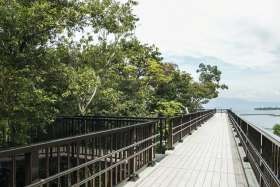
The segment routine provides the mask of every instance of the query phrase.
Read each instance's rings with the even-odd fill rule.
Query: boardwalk
[[[183,143],[177,144],[175,150],[167,152],[168,155],[154,167],[150,168],[147,168],[140,173],[140,179],[135,182],[129,182],[123,185],[127,187],[137,186],[142,187],[149,187],[153,186],[156,187],[199,186],[197,187],[206,186],[220,187],[231,186],[248,186],[242,165],[232,131],[225,113],[216,113],[215,116],[203,125],[192,135],[185,138]]]

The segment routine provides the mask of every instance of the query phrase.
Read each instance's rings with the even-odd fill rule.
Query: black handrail
[[[171,117],[148,118],[126,117],[82,116],[73,118],[69,117],[58,118],[57,121],[62,120],[56,124],[59,129],[52,129],[63,134],[55,135],[60,138],[53,139],[53,136],[45,141],[17,147],[11,147],[8,149],[0,150],[0,186],[57,186],[82,185],[113,186],[128,178],[132,180],[137,178],[136,171],[146,165],[153,165],[156,152],[160,153],[164,153],[165,149],[170,149],[185,136],[189,134],[200,125],[214,114],[215,110],[208,110]],[[66,126],[71,124],[76,128],[69,133]],[[78,123],[70,123],[73,120]],[[60,130],[66,130],[65,134]]]
[[[6,149],[12,147],[16,147],[24,145],[28,145],[41,142],[53,140],[61,138],[69,137],[98,131],[116,128],[134,124],[138,123],[149,120],[137,119],[133,119],[125,118],[127,119],[114,118],[110,118],[90,116],[87,117],[83,116],[75,116],[71,117],[58,117],[52,124],[48,124],[42,127],[38,126],[32,126],[25,132],[21,132],[22,135],[23,133],[26,137],[25,141],[21,142],[16,142],[16,139],[13,137],[17,137],[17,133],[10,129],[8,134],[4,129],[0,130],[0,149]]]
[[[168,119],[168,130],[169,138],[167,142],[168,142],[168,149],[173,149],[175,144],[179,142],[182,142],[184,137],[191,134],[193,130],[197,130],[197,126],[198,127],[210,118],[215,114],[216,110],[212,109],[213,110],[208,110],[192,113],[174,117]]]
[[[230,110],[228,112],[229,118],[236,132],[245,151],[246,155],[245,160],[249,161],[255,174],[260,186],[273,187],[280,187],[280,143],[279,139],[262,129],[246,121],[236,114]]]
[[[155,148],[158,143],[156,139],[159,135],[155,133],[156,121],[149,121],[112,129],[59,139],[48,142],[39,143],[7,150],[0,151],[0,168],[9,170],[10,174],[5,178],[8,178],[8,183],[0,185],[1,186],[23,186],[27,185],[34,186],[40,186],[44,185],[51,186],[57,186],[58,182],[61,186],[82,185],[84,180],[88,180],[92,176],[91,180],[87,181],[87,185],[107,186],[112,186],[117,184],[127,178],[136,178],[136,171],[145,165],[152,163],[155,157]],[[122,173],[122,176],[115,178],[113,177]],[[127,170],[123,173],[124,168]]]

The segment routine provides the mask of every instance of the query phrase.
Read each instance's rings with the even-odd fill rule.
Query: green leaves
[[[57,115],[68,114],[66,115],[85,114],[88,110],[88,106],[92,104],[92,101],[95,96],[102,81],[97,71],[101,73],[100,68],[104,68],[106,64],[110,64],[116,53],[120,37],[124,40],[135,27],[135,23],[137,19],[132,13],[133,2],[121,3],[109,0],[103,1],[94,0],[78,1],[54,1],[44,0],[34,1],[16,0],[6,1],[0,0],[0,92],[0,108],[1,116],[0,120],[5,122],[8,128],[19,129],[16,131],[24,134],[31,126],[43,126],[52,122]],[[77,35],[81,35],[81,40],[76,40]],[[102,37],[102,41],[95,40],[99,37]],[[113,42],[108,38],[117,38]],[[22,143],[26,141],[21,139]]]
[[[197,89],[199,90],[198,96],[203,97],[208,100],[204,100],[203,103],[205,103],[210,99],[218,97],[219,92],[220,88],[221,90],[225,90],[228,89],[228,86],[224,84],[221,84],[220,81],[222,72],[219,70],[217,66],[206,65],[202,63],[201,63],[197,72],[200,73],[199,78],[200,83],[199,86],[201,88]]]
[[[81,67],[76,70],[72,68],[71,69],[71,79],[69,85],[69,92],[65,92],[72,95],[71,96],[76,98],[77,100],[77,104],[79,108],[80,113],[85,116],[87,108],[91,102],[95,95],[98,87],[100,83],[100,79],[96,75],[94,71],[91,67],[87,66],[83,66],[85,67]],[[67,96],[67,94],[64,95]]]
[[[159,49],[155,45],[144,44],[137,39],[134,32],[138,18],[133,14],[133,7],[137,4],[134,0],[129,0],[124,3],[112,0],[57,1],[41,0],[36,1],[18,0],[0,1],[0,124],[9,130],[14,129],[19,138],[19,143],[26,143],[28,138],[25,133],[33,126],[39,126],[43,128],[46,124],[52,123],[57,115],[83,115],[87,114],[100,115],[115,115],[144,116],[161,114],[170,116],[182,111],[187,107],[191,110],[201,107],[202,103],[206,102],[210,99],[218,96],[218,89],[227,89],[227,86],[219,83],[221,74],[217,67],[201,64],[199,69],[200,81],[195,83],[190,74],[179,70],[176,64],[164,63]]]
[[[174,101],[169,101],[163,100],[158,102],[156,110],[155,110],[159,115],[168,116],[168,117],[173,116],[177,114],[183,113],[184,111],[184,107],[180,102]]]
[[[280,124],[277,124],[273,126],[273,133],[278,136],[280,136]]]

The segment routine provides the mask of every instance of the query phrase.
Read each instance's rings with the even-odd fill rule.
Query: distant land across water
[[[280,114],[266,113],[240,113],[240,116],[261,116],[259,115],[266,116],[276,116],[274,117],[280,116]]]
[[[273,107],[276,106],[280,106],[280,102],[269,102],[249,101],[240,99],[222,98],[218,98],[211,101],[207,104],[204,106],[207,108],[224,108],[231,109],[235,112],[239,114],[242,118],[251,123],[257,126],[267,130],[271,132],[274,125],[276,124],[280,124],[280,110],[255,110],[255,108],[280,108],[280,107]]]
[[[280,107],[257,107],[259,108],[255,108],[255,110],[280,110]]]

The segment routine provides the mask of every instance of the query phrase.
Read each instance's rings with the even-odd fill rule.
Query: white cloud
[[[214,56],[219,58],[228,63],[251,67],[273,66],[278,63],[277,55],[271,53],[272,50],[280,46],[280,25],[277,20],[280,15],[279,6],[280,8],[280,1],[276,0],[268,0],[266,1],[260,0],[174,0],[139,0],[139,4],[135,11],[140,18],[137,34],[142,40],[154,43],[161,48],[163,52],[167,52],[179,55],[208,56]]]
[[[222,70],[224,66],[230,65],[231,70],[228,68],[223,70],[224,80],[229,86],[231,90],[221,93],[222,97],[240,98],[250,100],[280,100],[280,23],[278,20],[280,13],[279,9],[280,5],[280,0],[177,0],[138,0],[139,4],[135,10],[140,19],[136,32],[137,35],[142,41],[155,44],[160,48],[163,53],[173,57],[175,63],[176,58],[188,56],[196,58],[204,59],[208,57],[214,57],[225,64],[218,64]],[[195,66],[189,65],[185,65],[180,62],[182,68],[188,70]],[[193,68],[190,72],[194,72]]]

